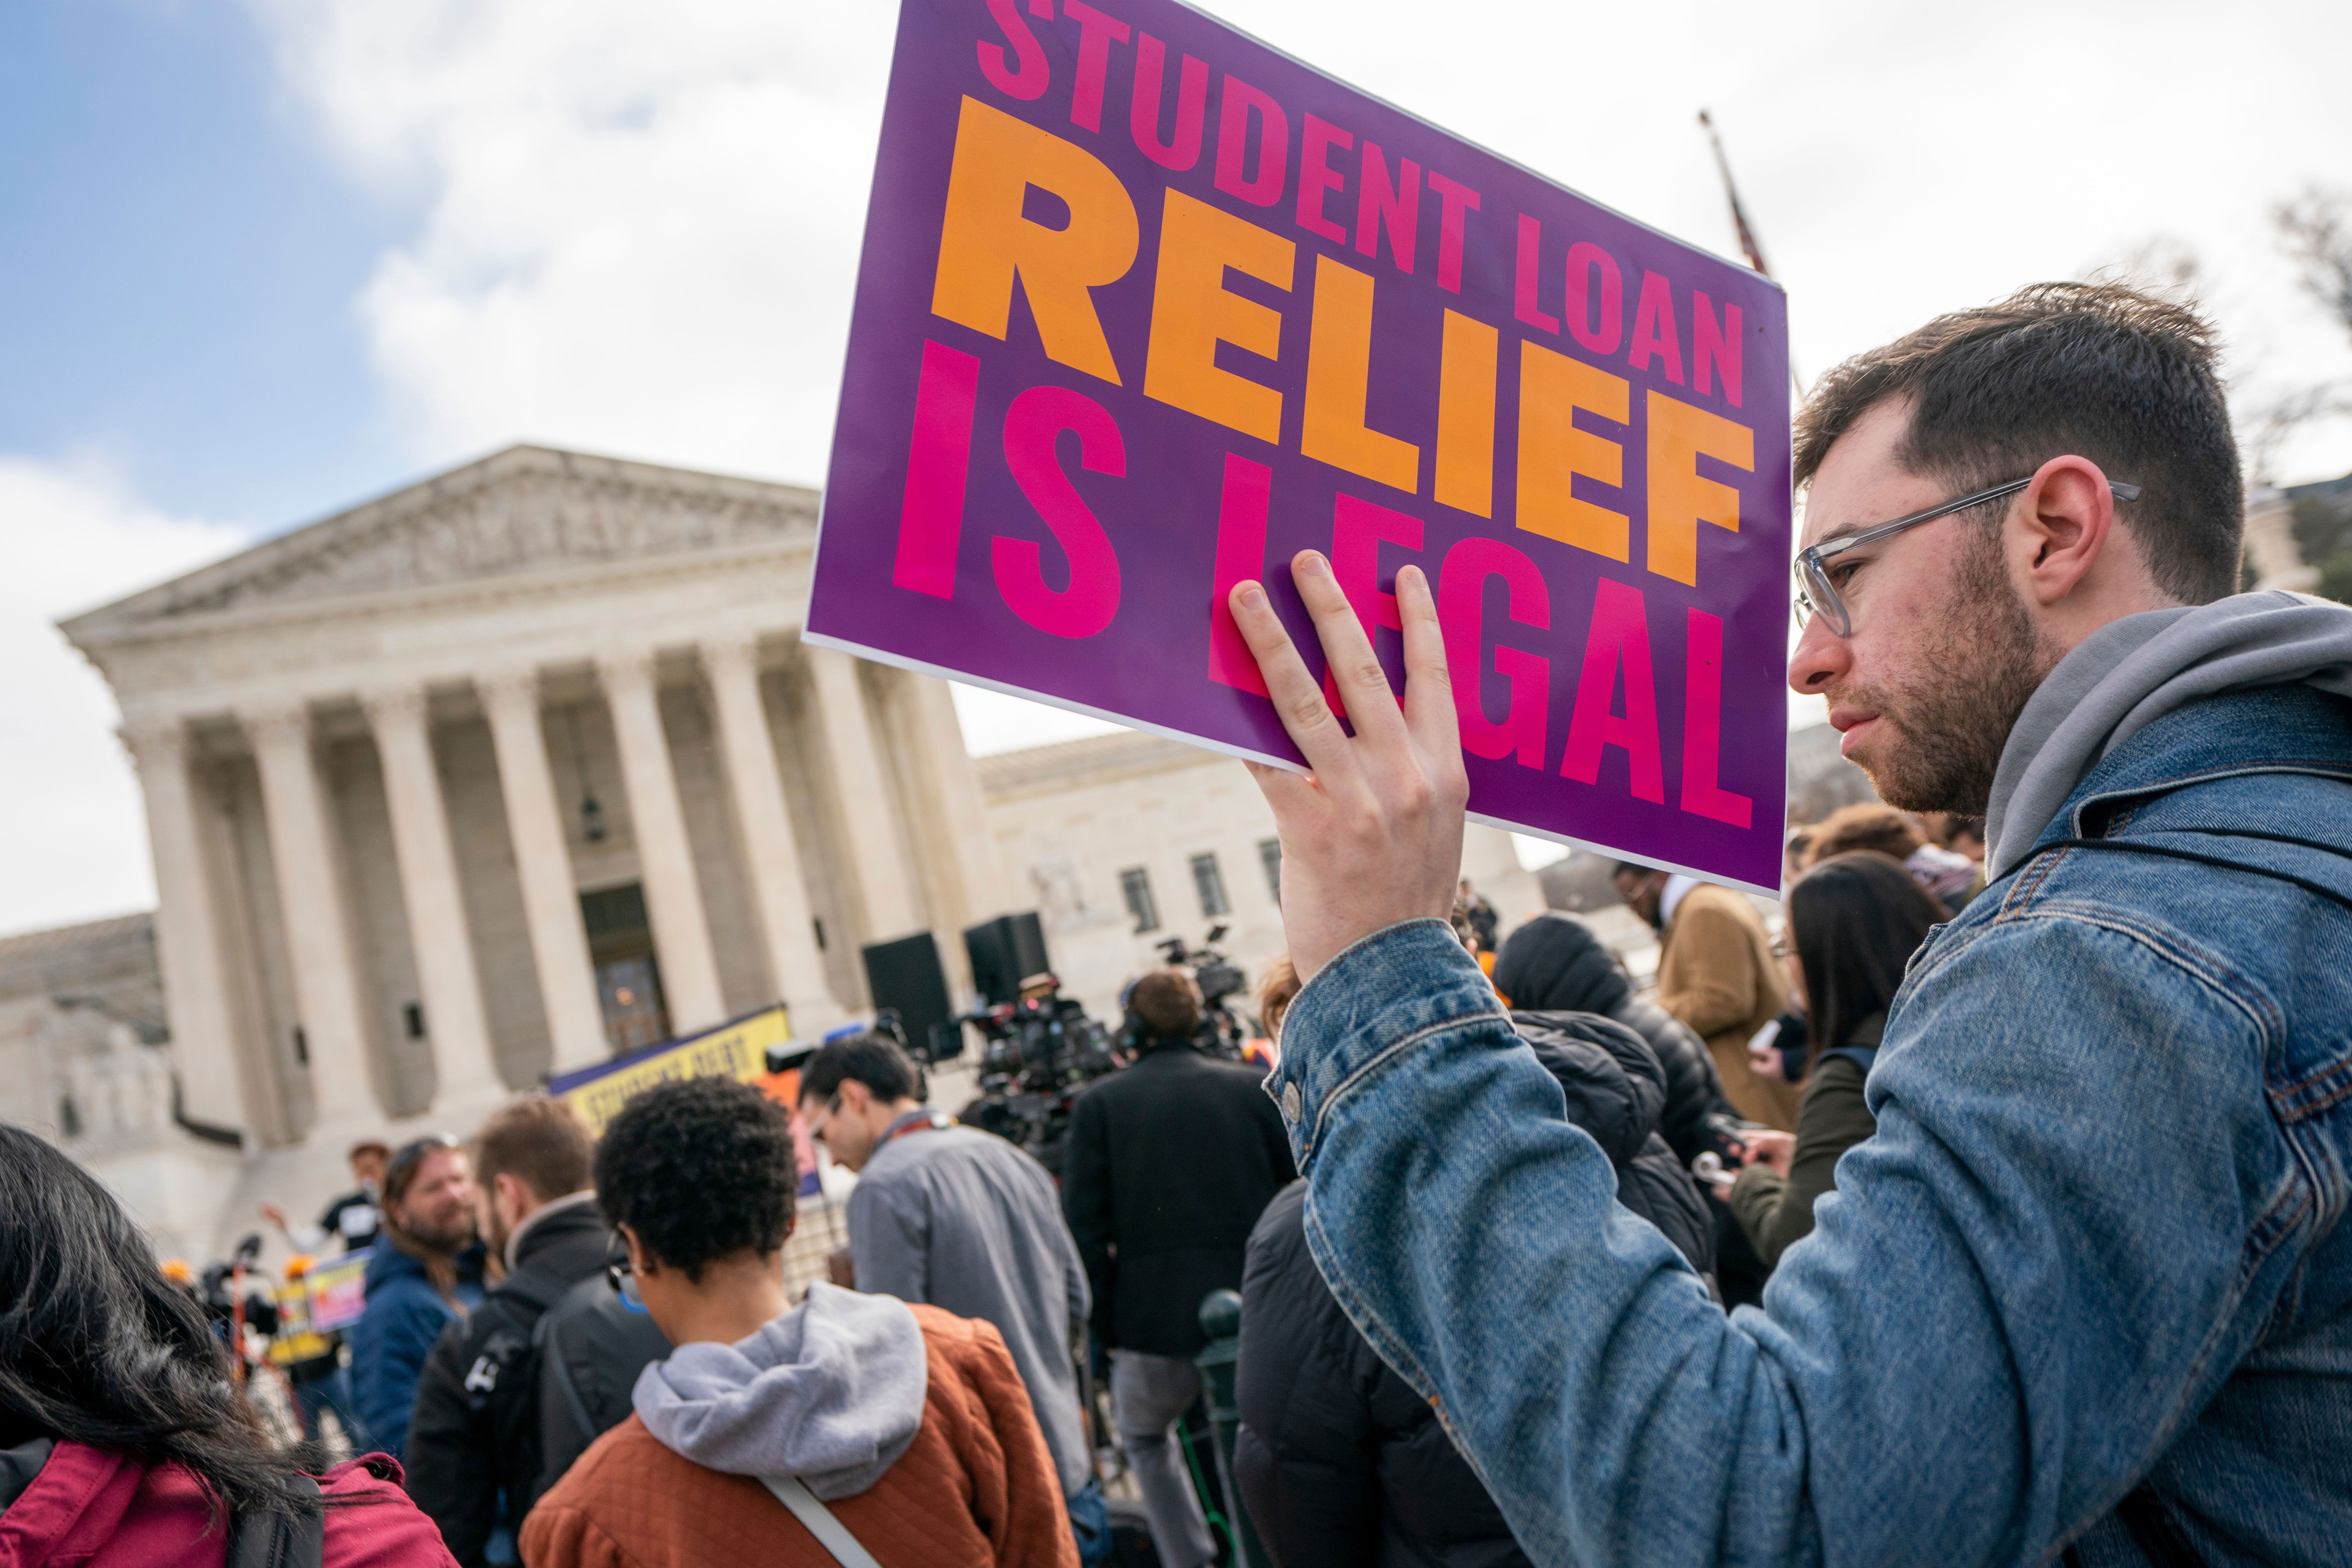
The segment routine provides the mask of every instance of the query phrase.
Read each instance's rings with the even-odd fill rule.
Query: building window
[[[1191,866],[1202,918],[1213,918],[1228,913],[1230,906],[1216,858],[1213,852],[1192,857]]]
[[[1124,869],[1119,874],[1123,896],[1129,911],[1135,921],[1134,931],[1140,933],[1159,930],[1160,921],[1147,870],[1141,868]]]
[[[1282,854],[1279,837],[1270,837],[1258,842],[1257,848],[1262,868],[1271,897],[1279,902]]]
[[[419,1039],[425,1037],[425,1033],[424,1018],[421,1005],[412,1002],[404,1005],[403,1011],[404,1021],[406,1037],[411,1039]]]

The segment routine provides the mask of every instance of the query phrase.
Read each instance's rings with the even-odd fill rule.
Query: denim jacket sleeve
[[[1563,1119],[1560,1091],[1513,1033],[1490,987],[1441,921],[1411,921],[1364,939],[1314,978],[1286,1016],[1282,1062],[1270,1080],[1309,1184],[1308,1246],[1350,1319],[1437,1409],[1535,1563],[1915,1563],[1929,1542],[1941,1563],[2040,1562],[2115,1504],[2229,1373],[2281,1275],[2260,1258],[2275,1131],[2263,1114],[2261,1030],[2206,980],[2137,938],[2086,921],[1981,921],[1917,961],[1869,1085],[1878,1135],[1846,1156],[1811,1238],[1791,1248],[1758,1309],[1725,1316],[1664,1237],[1614,1203],[1615,1175],[1597,1145]]]

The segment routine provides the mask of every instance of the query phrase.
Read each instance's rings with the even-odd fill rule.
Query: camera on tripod
[[[984,1005],[963,1014],[951,1011],[936,944],[929,933],[863,950],[877,1015],[892,1015],[909,1053],[929,1066],[963,1057],[968,1027],[981,1036],[977,1097],[959,1112],[960,1120],[1020,1144],[1058,1175],[1072,1104],[1085,1085],[1123,1065],[1110,1033],[1075,999],[1063,994],[1049,964],[1038,916],[1033,911],[1000,917],[962,932],[975,985]]]

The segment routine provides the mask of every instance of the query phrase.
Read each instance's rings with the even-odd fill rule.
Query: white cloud
[[[422,198],[419,232],[381,260],[358,304],[392,413],[419,461],[436,463],[521,437],[646,458],[812,481],[822,478],[892,17],[881,5],[750,5],[706,0],[647,6],[621,0],[426,0],[390,6],[365,0],[258,0],[278,34],[283,69],[358,177]]]
[[[1221,0],[1215,9],[1255,35],[1674,234],[1728,252],[1733,240],[1696,109],[1715,110],[1775,272],[1790,289],[1794,357],[1811,374],[1939,312],[2125,259],[2166,237],[2195,251],[2247,406],[2316,380],[2352,376],[2352,343],[2294,289],[2268,234],[2268,207],[2314,182],[2341,181],[2352,115],[2339,69],[2352,25],[2339,0],[2268,0],[2223,15],[2187,0],[2117,5],[1989,0],[1956,28],[1948,9],[1828,0],[1765,7],[1705,0],[1610,9],[1514,0],[1445,13],[1412,0]],[[520,437],[809,482],[822,479],[896,5],[746,5],[737,0],[249,0],[277,37],[283,76],[356,176],[417,207],[417,231],[382,259],[358,304],[388,407],[419,465],[436,465]],[[1010,700],[965,696],[961,711],[979,750],[1067,737],[1066,721]],[[2276,456],[2281,479],[2319,478],[2352,468],[2352,421],[2306,429]]]
[[[0,532],[8,562],[0,587],[0,733],[7,737],[9,763],[0,783],[0,932],[31,929],[152,907],[154,896],[142,805],[134,774],[112,731],[120,719],[103,680],[55,629],[54,621],[185,571],[246,542],[243,530],[161,513],[134,497],[117,478],[95,464],[58,465],[22,456],[0,456]]]
[[[1717,111],[1771,260],[1790,288],[1797,361],[1812,372],[1946,310],[2125,258],[2162,234],[2200,255],[2248,395],[2352,371],[2352,349],[2292,287],[2267,234],[2267,207],[2314,180],[2340,180],[2352,110],[2338,78],[2351,24],[2337,0],[2273,0],[2221,15],[2184,0],[2118,5],[1991,0],[1956,29],[1946,12],[1845,0],[1763,7],[1708,0],[1612,9],[1511,2],[1439,17],[1416,0],[1225,0],[1219,11],[1260,37],[1673,233],[1727,250],[1729,226],[1695,110]],[[361,304],[388,399],[423,462],[530,436],[667,460],[814,479],[822,468],[896,6],[571,0],[251,0],[276,28],[286,76],[357,173],[421,202],[420,231],[383,260]],[[2283,454],[2290,478],[2352,466],[2352,428],[2335,426]]]

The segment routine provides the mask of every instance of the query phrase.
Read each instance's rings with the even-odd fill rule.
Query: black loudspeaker
[[[965,930],[962,934],[972,973],[973,984],[992,1005],[1004,1005],[1017,1001],[1024,980],[1049,971],[1050,965],[1038,914],[1034,910],[1005,915]]]
[[[896,1010],[908,1040],[919,1048],[930,1039],[933,1026],[947,1023],[954,1015],[936,943],[932,934],[927,931],[891,942],[866,945],[861,951],[874,1008]]]

